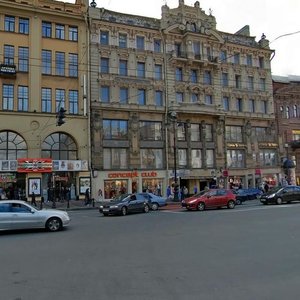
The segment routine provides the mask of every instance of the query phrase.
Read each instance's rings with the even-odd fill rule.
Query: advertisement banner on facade
[[[38,173],[45,173],[52,172],[52,159],[46,158],[21,158],[23,159],[18,159],[18,166],[17,171],[21,173],[29,173],[33,172]]]
[[[0,171],[14,172],[17,171],[17,167],[18,163],[17,160],[1,160],[0,163]]]

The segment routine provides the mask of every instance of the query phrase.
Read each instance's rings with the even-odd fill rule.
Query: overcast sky
[[[230,33],[235,33],[245,25],[250,25],[250,33],[258,42],[263,32],[270,43],[270,47],[275,50],[275,55],[272,61],[272,75],[296,75],[300,76],[300,0],[253,0],[249,1],[241,0],[200,0],[200,7],[208,14],[211,7],[212,13],[216,18],[218,30]],[[166,3],[170,8],[178,7],[178,0],[95,0],[98,8],[103,7],[110,10],[131,14],[157,18],[161,18],[161,6]],[[193,6],[196,0],[185,0],[185,4]],[[296,33],[294,34],[278,38],[279,36],[291,33]],[[73,2],[72,0],[67,1]]]

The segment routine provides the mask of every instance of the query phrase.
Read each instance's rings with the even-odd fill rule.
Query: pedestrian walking
[[[85,205],[89,206],[90,204],[90,195],[89,188],[87,188],[85,192]]]
[[[169,185],[167,188],[167,192],[166,190],[167,194],[167,195],[168,200],[171,196],[171,188]]]
[[[37,206],[35,197],[35,193],[33,192],[32,191],[31,198],[31,204],[35,206]]]

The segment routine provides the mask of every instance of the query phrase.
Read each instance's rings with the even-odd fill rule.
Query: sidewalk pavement
[[[85,205],[85,201],[83,200],[65,200],[63,201],[57,201],[55,202],[55,206],[54,208],[53,202],[48,201],[43,203],[42,207],[46,209],[50,209],[55,208],[55,209],[71,211],[78,210],[99,209],[100,202],[93,202],[91,201],[90,205]],[[181,207],[181,202],[167,202],[167,206],[161,207],[158,209],[163,210],[167,210],[180,209]],[[37,207],[39,208],[41,207],[41,203],[37,201]]]

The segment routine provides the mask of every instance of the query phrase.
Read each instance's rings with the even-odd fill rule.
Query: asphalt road
[[[182,210],[151,212],[147,214],[138,214],[121,217],[103,217],[95,210],[70,212],[72,219],[71,226],[62,232],[52,233],[41,231],[29,231],[0,233],[0,300],[93,300],[119,299],[194,300],[254,300],[300,299],[300,243],[299,239],[300,217],[300,204],[264,206],[255,201],[237,207],[233,210],[224,209],[199,212],[190,212]]]

